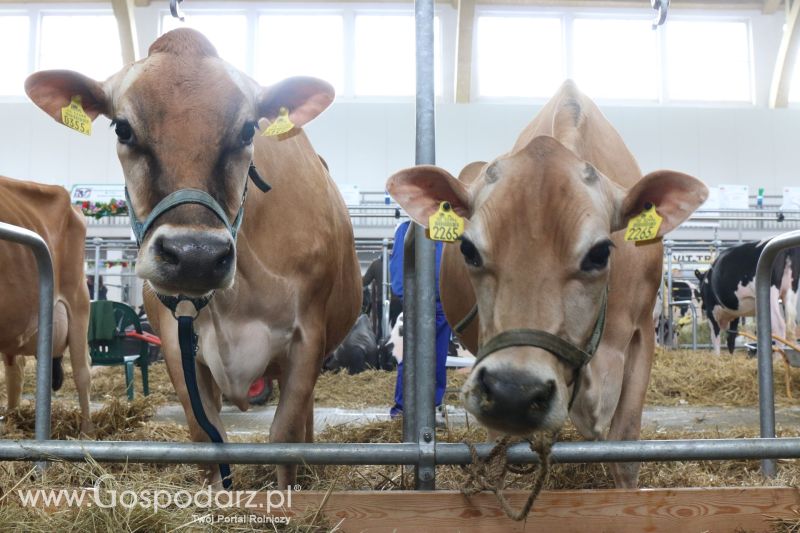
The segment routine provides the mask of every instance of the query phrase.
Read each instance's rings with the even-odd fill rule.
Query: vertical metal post
[[[100,280],[100,263],[101,249],[102,239],[95,237],[93,241],[95,248],[95,258],[94,281],[94,289],[93,300],[99,300]]]
[[[382,304],[381,323],[381,331],[382,339],[379,341],[384,341],[388,339],[390,335],[389,319],[390,313],[390,301],[389,292],[390,288],[389,271],[389,255],[388,253],[389,239],[384,238],[382,242],[382,270],[381,299]]]
[[[51,433],[51,396],[52,374],[52,336],[54,293],[54,279],[51,255],[46,243],[39,235],[27,229],[0,222],[0,239],[15,242],[30,247],[37,262],[39,289],[39,305],[38,316],[36,385],[35,424],[35,440],[42,441],[50,439]]]
[[[759,396],[760,428],[761,438],[775,438],[775,414],[774,397],[770,298],[772,265],[777,254],[782,250],[800,245],[800,231],[792,231],[778,236],[769,241],[764,247],[758,261],[756,272],[756,312],[758,340],[757,345]],[[776,461],[772,459],[763,459],[761,463],[762,473],[765,477],[774,477],[776,473]]]
[[[415,475],[416,489],[433,490],[435,486],[435,387],[436,365],[436,314],[435,307],[436,293],[434,268],[435,262],[435,244],[425,237],[424,228],[415,225],[417,294],[416,317],[417,365],[416,369],[417,437],[420,447],[420,459]],[[434,28],[434,0],[415,0],[416,45],[416,164],[435,164],[434,53]]]
[[[416,314],[416,268],[414,238],[414,224],[411,224],[407,231],[404,242],[393,244],[397,246],[403,246],[404,253],[403,276],[403,438],[404,442],[417,442],[416,425],[416,393],[417,331],[415,318]]]
[[[665,251],[667,258],[667,293],[666,297],[667,305],[667,337],[665,345],[670,348],[674,348],[673,330],[673,300],[672,277],[672,247],[675,241],[669,240],[664,241]]]

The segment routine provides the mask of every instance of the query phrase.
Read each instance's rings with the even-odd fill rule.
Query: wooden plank
[[[471,98],[473,45],[475,13],[475,0],[457,0],[457,23],[456,56],[455,89],[456,103],[469,103]]]
[[[133,12],[134,10],[134,0],[111,0],[113,11],[117,21],[119,33],[123,63],[127,64],[135,62],[138,56],[138,45],[135,21]]]
[[[770,517],[797,519],[800,508],[800,490],[793,488],[713,488],[561,491],[546,491],[541,494],[526,522],[514,522],[506,517],[492,494],[482,493],[469,500],[456,491],[419,492],[407,491],[351,491],[331,493],[321,513],[329,525],[339,524],[340,531],[374,533],[434,531],[441,533],[452,531],[481,533],[502,532],[553,532],[566,533],[583,531],[618,533],[638,532],[659,533],[699,532],[770,531]],[[291,491],[291,504],[285,511],[272,508],[271,516],[306,517],[314,515],[326,493]],[[261,492],[250,503],[262,509],[248,509],[247,514],[263,514],[269,494]],[[526,492],[510,491],[506,494],[515,508],[520,508],[527,496]],[[272,504],[278,503],[273,494]]]
[[[795,1],[787,15],[785,27],[779,48],[772,80],[769,103],[770,108],[782,108],[787,106],[791,80],[800,45],[800,24],[798,20],[800,16],[800,1]]]

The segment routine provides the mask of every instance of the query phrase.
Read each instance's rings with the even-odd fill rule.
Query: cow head
[[[520,327],[545,331],[582,348],[592,336],[608,284],[613,247],[612,233],[626,227],[628,219],[641,213],[649,202],[655,205],[663,219],[658,237],[673,229],[704,201],[708,189],[696,179],[676,172],[662,171],[647,175],[629,190],[621,188],[550,136],[535,137],[526,147],[487,164],[469,189],[441,168],[422,165],[399,172],[388,179],[387,190],[415,221],[425,226],[442,201],[448,201],[456,213],[467,219],[464,233],[459,246],[476,295],[480,321],[479,341],[481,345],[503,332]],[[461,391],[466,408],[488,427],[510,434],[526,434],[532,431],[559,428],[566,419],[575,370],[547,350],[525,346],[514,346],[496,351],[476,364]]]
[[[195,189],[218,205],[218,211],[198,203],[182,203],[160,214],[141,238],[136,270],[162,296],[179,295],[199,297],[232,284],[236,267],[235,236],[230,229],[241,209],[259,119],[274,120],[285,107],[293,124],[299,128],[323,111],[333,101],[334,91],[328,83],[312,78],[291,78],[270,87],[262,87],[218,57],[214,48],[206,38],[194,30],[180,29],[162,35],[150,48],[148,57],[127,67],[104,82],[99,82],[75,72],[60,70],[38,72],[28,78],[25,85],[27,94],[41,108],[58,121],[62,121],[61,111],[75,96],[80,97],[83,109],[92,121],[101,114],[111,119],[117,138],[117,152],[122,165],[131,208],[140,221],[145,220],[159,202],[177,190]]]

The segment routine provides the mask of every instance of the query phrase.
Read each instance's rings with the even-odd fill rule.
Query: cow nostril
[[[227,267],[232,259],[234,254],[233,245],[230,243],[228,243],[226,248],[220,255],[216,262],[216,267]]]
[[[555,383],[553,380],[549,380],[540,386],[533,389],[530,399],[532,407],[538,407],[540,408],[549,404],[555,392]]]
[[[178,265],[180,262],[178,251],[168,240],[166,243],[164,238],[159,238],[154,244],[156,256],[160,258],[165,262],[172,265]]]

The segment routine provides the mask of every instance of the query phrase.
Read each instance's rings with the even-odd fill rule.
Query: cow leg
[[[736,338],[738,335],[738,331],[740,319],[741,318],[737,317],[732,320],[726,331],[726,341],[728,350],[731,355],[734,351]]]
[[[308,409],[305,424],[305,442],[310,443],[314,442],[314,415],[313,402],[311,402]]]
[[[772,334],[784,338],[786,334],[786,323],[780,308],[779,297],[780,296],[778,288],[771,286],[770,289],[770,306]]]
[[[280,398],[270,430],[270,442],[303,442],[307,436],[310,414],[313,409],[313,390],[317,380],[320,362],[324,349],[323,332],[324,328],[319,321],[308,321],[300,320],[300,324],[308,324],[307,329],[295,331],[294,340],[289,349],[286,367],[282,372]],[[277,470],[278,488],[283,489],[294,484],[296,479],[297,465],[278,465]],[[313,433],[313,421],[309,430]]]
[[[721,353],[720,325],[714,320],[709,319],[710,335],[712,343],[713,351],[715,355],[720,355]]]
[[[790,288],[784,292],[783,296],[785,323],[785,329],[786,339],[793,342],[797,340],[796,326],[797,312],[798,294]]]
[[[72,309],[69,316],[68,329],[68,345],[74,382],[77,390],[81,413],[81,424],[80,429],[82,434],[89,436],[93,434],[94,430],[90,415],[90,362],[87,343],[87,335],[89,315],[88,304],[84,310]]]
[[[607,438],[609,440],[638,440],[640,435],[642,411],[649,382],[655,343],[654,333],[650,327],[637,329],[629,343],[620,398],[613,416]],[[638,476],[640,463],[636,462],[629,463],[613,463],[609,466],[617,488],[635,488],[638,484]]]
[[[7,405],[8,409],[15,409],[19,407],[24,380],[24,376],[25,356],[4,355],[3,357],[5,366],[6,385],[7,391]]]

